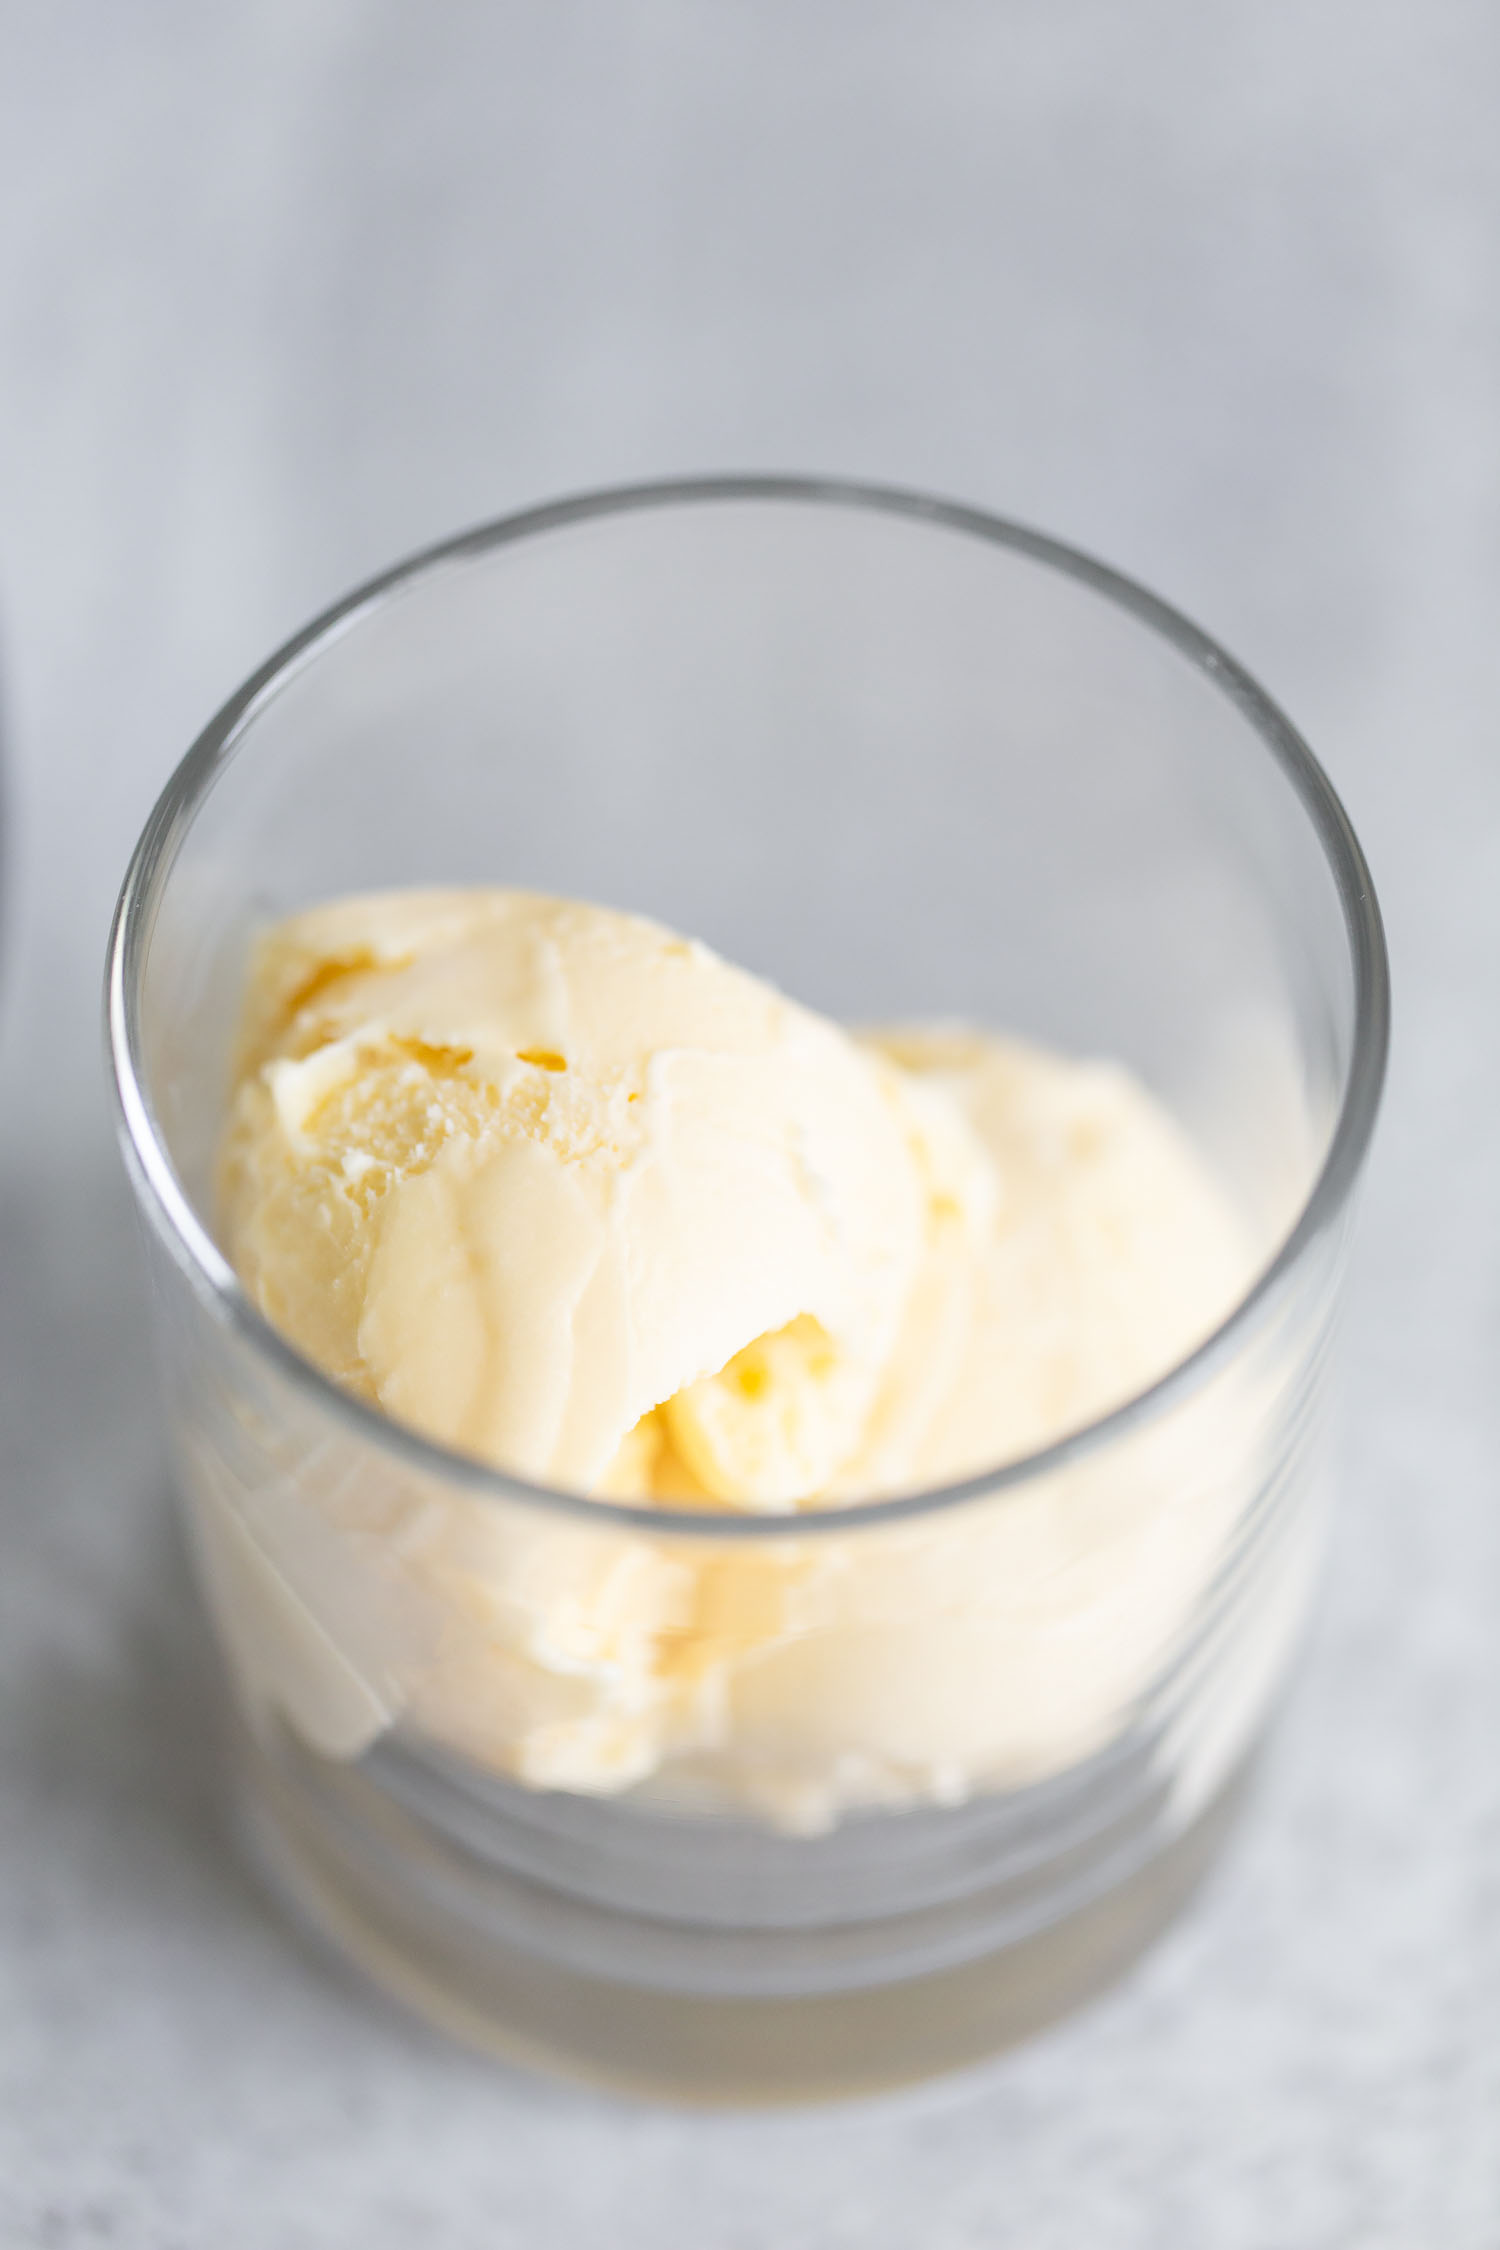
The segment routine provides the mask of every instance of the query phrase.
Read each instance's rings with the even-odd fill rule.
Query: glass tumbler
[[[1360,850],[1327,780],[1287,721],[1225,652],[1153,596],[1084,556],[1014,525],[909,494],[808,481],[734,478],[604,493],[504,521],[417,556],[334,607],[269,661],[206,727],[156,806],[126,877],[111,945],[107,1008],[123,1150],[144,1219],[175,1469],[195,1559],[232,1690],[234,1771],[249,1836],[294,1906],[385,1985],[460,2034],[542,2067],[699,2100],[790,2099],[854,2091],[962,2064],[1026,2033],[1114,1977],[1175,1912],[1225,1835],[1296,1645],[1324,1520],[1323,1394],[1350,1214],[1383,1079],[1388,987],[1379,917]],[[1218,1331],[1147,1391],[1040,1452],[952,1486],[783,1517],[629,1505],[538,1488],[434,1444],[338,1389],[275,1333],[243,1293],[216,1239],[212,1180],[247,948],[267,920],[341,892],[433,883],[516,885],[650,913],[850,1025],[963,1020],[1128,1065],[1177,1116],[1253,1232],[1258,1262]]]

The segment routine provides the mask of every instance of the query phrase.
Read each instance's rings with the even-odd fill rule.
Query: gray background
[[[9,760],[0,1126],[0,2240],[51,2245],[394,2245],[1059,2246],[1480,2246],[1500,2242],[1500,1514],[1500,1150],[1500,14],[1489,0],[1133,0],[549,0],[547,5],[258,0],[216,9],[146,0],[0,4],[0,658]],[[447,2049],[328,1968],[266,1908],[222,1836],[196,1617],[167,1524],[134,1249],[101,1094],[95,995],[109,907],[132,837],[173,760],[232,683],[307,613],[401,551],[470,520],[596,481],[724,466],[824,468],[925,485],[1041,522],[1142,576],[1221,633],[1301,720],[1345,795],[1382,885],[1396,970],[1398,1043],[1347,1325],[1346,1509],[1316,1641],[1251,1832],[1206,1903],[1117,1996],[975,2080],[841,2112],[779,2118],[677,2116],[531,2083]]]

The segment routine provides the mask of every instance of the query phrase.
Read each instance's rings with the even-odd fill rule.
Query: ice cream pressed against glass
[[[975,1786],[1049,1771],[1104,1739],[1210,1575],[1234,1496],[1147,1458],[1103,1495],[1085,1482],[851,1537],[796,1535],[810,1513],[972,1476],[1039,1448],[1151,1384],[1217,1325],[1248,1282],[1255,1254],[1242,1224],[1182,1131],[1132,1076],[981,1033],[917,1029],[853,1036],[689,940],[607,908],[497,890],[373,894],[313,908],[265,934],[251,965],[220,1178],[221,1231],[245,1286],[271,1322],[340,1384],[441,1443],[527,1479],[599,1498],[599,1529],[516,1503],[389,1489],[360,1546],[421,1619],[374,1656],[331,1625],[325,1580],[282,1530],[249,1539],[209,1527],[219,1594],[242,1608],[288,1602],[368,1694],[366,1737],[398,1712],[501,1771],[537,1785],[613,1791],[665,1772],[806,1826],[853,1802],[962,1797]],[[738,1544],[617,1529],[611,1499],[786,1520],[787,1540]],[[284,1677],[262,1662],[257,1690],[322,1747],[357,1748],[361,1727],[320,1710],[316,1662]],[[307,1490],[302,1504],[335,1520],[350,1502]]]

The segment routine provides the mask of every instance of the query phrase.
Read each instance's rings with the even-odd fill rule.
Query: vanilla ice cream
[[[1244,1492],[1209,1428],[1146,1432],[1111,1465],[1062,1465],[1035,1487],[840,1537],[826,1518],[847,1503],[968,1479],[1041,1448],[1148,1386],[1217,1326],[1252,1277],[1258,1248],[1180,1129],[1128,1073],[972,1032],[921,1030],[854,1037],[692,942],[625,913],[516,892],[429,892],[347,898],[270,930],[254,953],[221,1166],[221,1229],[243,1283],[271,1321],[339,1384],[439,1442],[525,1479],[598,1499],[598,1521],[443,1491],[413,1469],[327,1490],[303,1466],[292,1490],[248,1496],[198,1482],[208,1575],[248,1692],[326,1750],[347,1756],[398,1715],[496,1769],[537,1786],[613,1791],[651,1780],[816,1828],[849,1803],[940,1799],[1054,1770],[1105,1741],[1158,1668],[1215,1567]],[[615,1500],[784,1522],[785,1535],[742,1541],[620,1525]],[[380,1590],[361,1605],[339,1575]]]

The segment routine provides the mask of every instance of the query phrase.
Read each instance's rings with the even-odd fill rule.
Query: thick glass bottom
[[[880,2090],[970,2065],[1034,2033],[1118,1979],[1174,1917],[1215,1860],[1245,1796],[1250,1762],[1243,1764],[1185,1830],[1132,1857],[1096,1860],[1092,1880],[1053,1881],[1004,1943],[973,1951],[974,1917],[959,1958],[903,1974],[900,1948],[851,1945],[848,1928],[763,1929],[704,1933],[551,1890],[437,1834],[376,1781],[243,1731],[242,1808],[253,1854],[294,1912],[381,1986],[451,2035],[520,2065],[629,2092],[697,2104],[760,2104],[832,2099]]]

